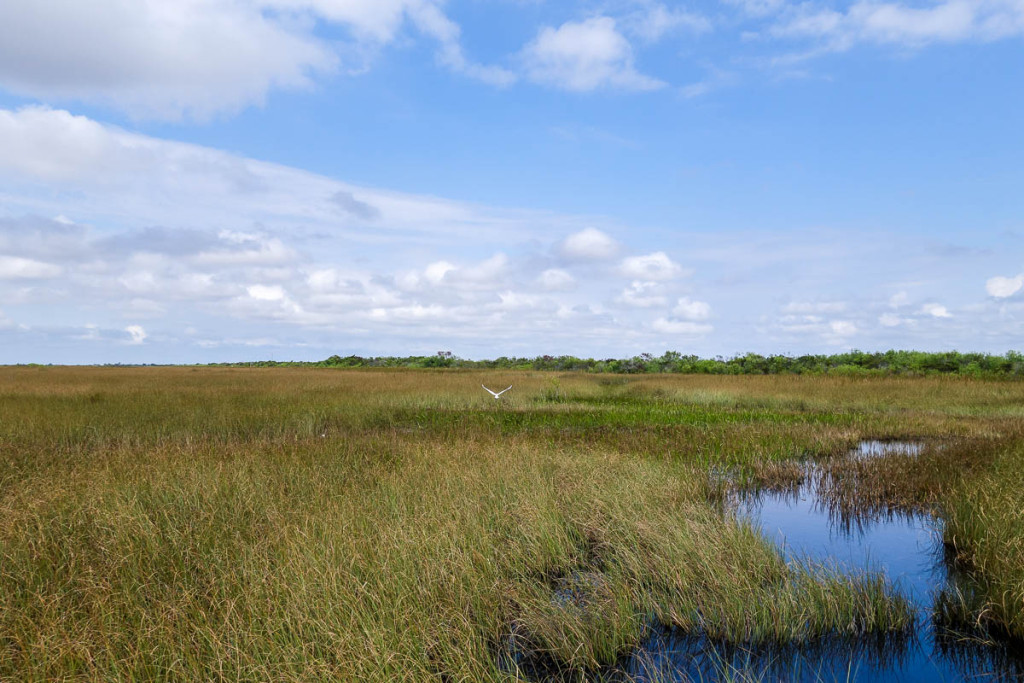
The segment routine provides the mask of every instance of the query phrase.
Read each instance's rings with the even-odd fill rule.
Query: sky
[[[11,0],[0,3],[0,363],[183,363],[258,360],[319,360],[331,355],[428,355],[447,350],[464,359],[566,354],[603,358],[672,350],[704,356],[901,349],[1006,352],[1024,344],[1024,0],[731,0],[682,3],[648,0]]]

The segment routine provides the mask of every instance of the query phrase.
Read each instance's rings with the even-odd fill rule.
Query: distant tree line
[[[872,376],[877,375],[905,375],[909,376],[956,375],[975,377],[1024,377],[1024,353],[1013,351],[1000,355],[978,353],[901,351],[867,352],[854,350],[840,354],[788,356],[749,353],[729,358],[703,358],[668,350],[660,356],[645,353],[626,359],[596,359],[571,356],[501,357],[491,360],[470,360],[460,358],[446,351],[427,356],[392,357],[332,356],[319,362],[267,361],[222,364],[218,365],[272,367],[277,366],[308,366],[338,368],[431,368],[569,371],[638,374],[663,373],[729,375],[767,375],[786,374]]]

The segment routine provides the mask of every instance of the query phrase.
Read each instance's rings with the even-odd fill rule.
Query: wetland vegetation
[[[868,661],[902,647],[926,619],[950,646],[1012,657],[1024,629],[1024,382],[959,377],[630,375],[465,369],[414,370],[297,368],[87,368],[0,367],[0,680],[80,679],[466,681],[630,679],[686,680],[667,657],[636,664],[648,642],[681,637],[704,652],[747,652],[747,663],[803,652],[854,652]],[[949,584],[923,614],[907,590],[874,567],[851,569],[789,556],[740,511],[744,497],[799,490],[810,476],[830,515],[850,523],[901,513],[934,520],[949,566],[970,580]],[[731,680],[772,679],[772,668],[747,667],[729,654],[698,673]],[[921,442],[920,447],[850,458],[849,451],[868,440]],[[480,383],[515,387],[498,402],[480,388]]]

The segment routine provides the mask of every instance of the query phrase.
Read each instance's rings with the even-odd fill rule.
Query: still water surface
[[[912,601],[918,611],[917,632],[910,637],[878,642],[855,642],[845,639],[816,646],[767,651],[713,643],[706,639],[656,628],[623,668],[640,680],[860,681],[869,683],[953,681],[998,681],[1023,680],[1024,660],[1017,653],[937,636],[931,617],[937,591],[954,579],[944,559],[940,523],[929,516],[914,514],[894,514],[842,523],[817,496],[814,476],[809,476],[797,490],[780,493],[763,493],[741,504],[739,513],[746,516],[792,560],[803,558],[835,565],[844,571],[861,572],[867,569],[882,571]],[[894,454],[913,457],[921,453],[921,443],[865,441],[847,455],[852,458],[870,458]]]

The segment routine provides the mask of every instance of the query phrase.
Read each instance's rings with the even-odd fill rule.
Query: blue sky
[[[486,0],[17,0],[0,5],[0,362],[195,362],[256,359],[318,359],[333,354],[429,354],[442,349],[472,358],[551,353],[607,357],[672,349],[706,356],[902,348],[1001,352],[1024,347],[1024,0],[835,1],[739,0],[716,2]]]

